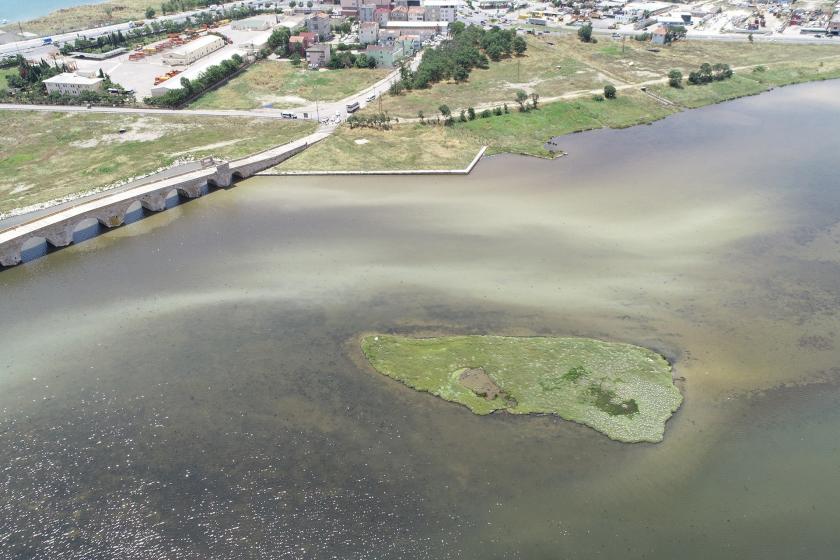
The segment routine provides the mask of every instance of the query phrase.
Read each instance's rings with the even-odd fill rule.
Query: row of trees
[[[450,25],[451,39],[442,42],[438,47],[426,49],[417,70],[413,72],[405,66],[401,67],[401,78],[391,86],[391,94],[398,94],[405,90],[425,88],[432,84],[443,80],[452,79],[460,82],[467,80],[473,68],[486,68],[489,63],[488,59],[499,60],[503,57],[523,54],[527,48],[527,44],[523,38],[516,35],[515,31],[496,28],[487,31],[480,27],[473,25],[466,26],[463,22],[455,22]]]
[[[381,130],[387,130],[391,129],[391,117],[385,113],[380,113],[378,114],[368,116],[364,115],[352,115],[345,120],[351,129],[358,128],[371,128]]]
[[[190,80],[185,77],[181,79],[181,89],[171,90],[161,97],[148,97],[143,100],[148,105],[173,108],[181,106],[189,100],[212,87],[237,72],[245,63],[244,59],[238,54],[234,54],[231,58],[223,61],[217,65],[210,66],[194,80]]]
[[[330,69],[335,69],[350,68],[354,67],[359,68],[376,68],[376,59],[363,53],[358,55],[354,54],[349,51],[342,51],[332,55],[327,65]]]
[[[690,72],[688,79],[689,84],[698,85],[710,83],[714,81],[722,81],[731,78],[734,73],[728,64],[718,63],[712,65],[708,63],[702,63],[698,71]]]

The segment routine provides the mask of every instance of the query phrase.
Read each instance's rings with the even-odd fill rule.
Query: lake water
[[[24,21],[47,15],[51,12],[61,9],[86,4],[95,4],[105,0],[0,0],[0,19],[5,19],[11,22]]]
[[[658,559],[837,558],[840,520],[840,199],[837,176],[840,82],[799,86],[678,115],[646,127],[572,135],[562,141],[570,155],[552,162],[511,156],[488,158],[468,177],[255,178],[0,274],[0,558],[114,558],[521,559],[592,558]],[[411,390],[364,367],[355,341],[365,331],[579,335],[643,344],[672,358],[686,402],[669,423],[663,444],[619,444],[588,428],[551,417],[474,416],[462,407]]]

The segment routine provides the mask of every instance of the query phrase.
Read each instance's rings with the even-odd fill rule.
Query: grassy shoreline
[[[109,0],[94,3],[58,9],[44,16],[21,22],[20,26],[25,31],[35,33],[41,36],[64,33],[138,20],[145,19],[145,9],[151,6],[160,13],[160,3],[146,0]],[[14,33],[18,31],[18,22],[4,25],[1,29]]]
[[[563,154],[549,152],[543,145],[550,138],[583,131],[604,128],[618,129],[647,124],[680,112],[766,92],[779,87],[840,78],[840,67],[818,73],[805,73],[800,70],[784,72],[773,71],[751,72],[748,77],[736,74],[731,80],[699,86],[685,86],[681,89],[672,88],[665,84],[649,88],[652,92],[671,101],[675,105],[665,105],[637,90],[622,90],[615,100],[596,101],[589,97],[543,104],[538,110],[525,113],[516,112],[462,123],[457,122],[451,127],[410,123],[394,125],[391,131],[342,128],[319,145],[275,167],[274,171],[350,171],[363,170],[368,160],[365,153],[376,153],[377,169],[440,169],[449,164],[453,170],[465,167],[480,147],[487,146],[486,156],[507,153],[547,158],[552,158]],[[446,159],[440,160],[435,152],[441,145],[446,152]],[[410,148],[395,144],[392,139],[410,143]],[[355,140],[369,141],[360,145]],[[453,152],[451,146],[458,146]]]

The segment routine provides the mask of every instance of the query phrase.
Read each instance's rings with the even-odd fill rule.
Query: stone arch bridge
[[[73,243],[74,231],[79,224],[87,220],[94,219],[107,228],[117,227],[123,224],[128,209],[138,204],[148,211],[157,212],[166,210],[166,201],[173,191],[185,199],[197,198],[205,192],[205,187],[227,187],[237,180],[244,179],[280,163],[326,137],[330,131],[320,131],[296,141],[244,158],[228,162],[218,162],[214,160],[203,160],[202,169],[180,175],[112,194],[99,197],[9,228],[0,232],[0,265],[7,267],[20,264],[22,247],[32,238],[41,238],[54,247],[64,247]]]

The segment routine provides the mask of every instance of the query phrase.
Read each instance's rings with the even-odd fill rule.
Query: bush
[[[617,90],[616,89],[613,85],[609,84],[607,84],[604,88],[604,98],[609,99],[615,99],[617,94]]]
[[[681,71],[677,69],[672,69],[668,75],[669,80],[668,82],[670,87],[677,88],[682,88],[682,82],[683,76]]]
[[[579,39],[583,42],[588,43],[593,42],[592,33],[592,26],[589,22],[578,29],[577,34]]]
[[[492,116],[492,112],[488,109],[486,109],[482,111],[480,115],[481,118],[488,118]]]
[[[595,94],[594,96],[593,94],[592,100],[598,102],[603,102],[605,99],[603,95],[599,94]]]

